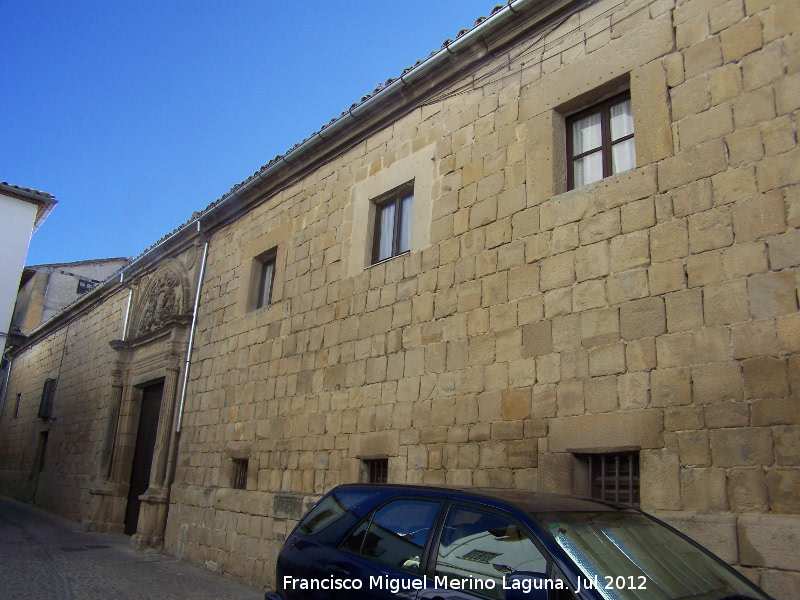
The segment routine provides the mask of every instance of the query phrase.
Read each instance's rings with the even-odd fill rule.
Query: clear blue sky
[[[395,77],[481,16],[488,16],[494,4],[483,0],[327,1],[158,1],[0,0],[0,72],[3,80],[0,113],[4,138],[0,148],[0,180],[54,194],[60,202],[32,239],[26,264],[37,264],[136,255],[266,163],[312,133],[391,76]]]

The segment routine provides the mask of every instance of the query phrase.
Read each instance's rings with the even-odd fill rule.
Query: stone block
[[[551,493],[572,494],[572,473],[576,459],[570,454],[560,452],[554,453],[540,454],[538,458],[538,491]]]
[[[652,295],[660,295],[686,288],[686,278],[685,267],[683,259],[677,259],[668,262],[653,264],[648,270],[648,287]]]
[[[593,244],[579,247],[575,252],[575,278],[579,282],[604,276],[610,272],[610,265],[609,246],[607,242],[604,241]]]
[[[631,72],[631,96],[634,100],[633,105],[634,124],[637,135],[636,141],[637,149],[637,166],[644,166],[665,158],[673,154],[673,141],[669,124],[670,122],[667,81],[667,73],[661,61],[653,61]]]
[[[798,309],[797,296],[797,285],[794,273],[788,271],[774,272],[752,276],[747,279],[747,285],[749,297],[751,315],[753,319],[761,319],[795,313]]]
[[[540,288],[542,292],[573,284],[575,280],[575,259],[574,252],[566,252],[555,256],[546,258],[540,262]]]
[[[768,466],[772,464],[774,459],[771,430],[767,428],[728,428],[711,431],[709,435],[712,455],[713,465],[720,467],[757,466]]]
[[[647,407],[649,403],[649,396],[650,382],[649,373],[645,372],[637,372],[619,375],[617,385],[618,405],[621,410],[630,410]]]
[[[575,416],[550,421],[549,448],[550,452],[569,452],[580,450],[607,448],[610,444],[616,447],[638,446],[644,449],[663,448],[663,416],[661,410],[644,409],[638,410]]]
[[[676,122],[690,115],[698,113],[708,109],[711,105],[711,101],[709,87],[709,79],[707,75],[703,74],[683,82],[670,90],[671,103],[672,107],[672,117]]]
[[[648,232],[644,230],[618,236],[611,240],[610,249],[610,265],[612,272],[618,272],[649,264],[650,258]]]
[[[662,262],[685,257],[689,254],[689,234],[686,219],[677,219],[657,225],[650,230],[650,253],[653,262]]]
[[[619,340],[619,320],[617,308],[613,308],[597,309],[584,312],[580,316],[580,331],[582,346],[589,347],[605,344]]]
[[[742,362],[742,367],[746,397],[750,399],[779,398],[786,397],[789,392],[787,368],[787,364],[784,358],[771,357],[750,358]]]
[[[727,155],[725,145],[722,140],[715,140],[705,144],[681,151],[659,163],[658,168],[658,180],[659,190],[664,191],[719,173],[727,168]]]
[[[692,399],[691,380],[691,373],[689,367],[677,367],[651,371],[650,375],[651,391],[651,406],[658,407],[666,407],[690,404]]]
[[[534,294],[539,291],[539,266],[535,264],[512,268],[509,272],[508,283],[508,296],[509,300],[513,300]]]
[[[749,424],[750,418],[748,404],[743,402],[725,401],[704,406],[704,420],[707,427],[712,429],[716,428],[739,427],[745,427]]]
[[[800,466],[800,426],[793,425],[791,426],[781,426],[773,428],[773,438],[775,446],[776,462],[778,466]]]
[[[719,362],[726,361],[733,357],[731,350],[731,336],[728,327],[708,327],[695,331],[695,355],[702,357],[708,362]]]
[[[755,89],[761,88],[775,82],[783,77],[782,55],[780,44],[769,44],[762,49],[754,52],[744,57],[741,63],[743,79],[743,91],[748,92]]]
[[[557,385],[557,416],[559,417],[584,414],[584,404],[583,381],[574,381],[562,382]]]
[[[587,411],[592,413],[609,412],[617,409],[618,405],[617,389],[618,385],[616,377],[601,377],[587,380],[584,384],[584,397],[585,407]]]
[[[786,218],[783,200],[781,195],[777,193],[771,193],[734,204],[732,213],[733,223],[737,243],[756,240],[768,236],[785,232],[786,226]],[[796,157],[800,161],[800,153]]]
[[[776,515],[744,514],[739,517],[737,527],[739,551],[739,563],[744,566],[765,567],[800,571],[800,516],[794,515]]]
[[[625,372],[625,351],[624,342],[619,342],[594,348],[589,351],[589,374],[592,376],[601,376]]]
[[[800,513],[800,495],[797,494],[797,490],[800,489],[800,469],[794,468],[776,468],[767,471],[767,483],[770,511],[778,513],[783,513],[796,514]]]
[[[655,213],[655,206],[652,198],[647,198],[624,204],[621,208],[621,232],[628,233],[651,227],[656,224]]]
[[[612,275],[607,278],[607,291],[609,304],[620,304],[628,301],[647,297],[649,295],[648,278],[648,271],[644,268],[639,268]]]
[[[602,307],[608,304],[606,292],[606,283],[601,279],[597,279],[576,284],[573,288],[572,293],[572,309],[576,312],[581,312],[596,308]]]
[[[713,201],[716,206],[720,206],[754,198],[758,193],[755,178],[755,168],[749,164],[744,166],[727,170],[712,177],[713,193]],[[760,150],[753,155],[753,160],[758,160],[762,154]],[[761,140],[760,136],[756,135],[755,140],[760,146]],[[734,154],[737,150],[736,146],[732,146],[730,151]]]
[[[733,102],[733,106],[734,122],[736,129],[743,129],[775,118],[776,114],[774,93],[772,87],[763,87],[742,95]]]
[[[795,594],[796,590],[800,588],[800,573],[792,571],[770,570],[760,571],[759,586],[772,597],[783,600],[792,598]]]
[[[553,348],[552,327],[552,322],[548,320],[530,324],[524,326],[522,332],[522,358],[527,358],[545,355],[551,353]]]
[[[720,34],[723,59],[725,63],[727,63],[737,60],[746,55],[759,49],[762,45],[761,26],[761,20],[757,17],[750,17],[732,26],[724,31]]]
[[[767,238],[767,244],[769,251],[769,265],[772,270],[777,270],[800,265],[800,230],[793,229],[785,233],[779,235],[775,235]]]
[[[548,418],[556,416],[557,403],[556,398],[557,389],[555,385],[547,385],[537,384],[533,389],[533,395],[531,413],[532,418]]]
[[[617,209],[611,209],[597,214],[586,219],[580,222],[578,227],[580,244],[583,246],[612,238],[620,233],[620,211]]]
[[[649,338],[644,338],[628,341],[626,345],[626,364],[629,372],[642,371],[647,371],[656,367],[656,353],[655,338],[651,337]]]
[[[692,366],[692,373],[694,403],[707,404],[728,400],[742,400],[743,388],[741,371],[738,363],[734,361],[709,363]]]
[[[695,361],[693,336],[691,332],[676,333],[663,335],[656,338],[656,346],[658,367],[662,369],[671,367],[682,366],[691,366]]]
[[[670,431],[696,430],[704,427],[703,411],[702,407],[689,405],[691,406],[681,406],[665,408],[664,412],[665,430]]]
[[[763,241],[758,242],[738,243],[724,250],[722,255],[723,267],[723,275],[727,280],[735,279],[756,273],[762,273],[768,270],[768,265],[766,249]]]
[[[677,291],[673,293],[666,294],[664,298],[666,313],[667,331],[671,333],[682,331],[689,331],[701,328],[703,324],[703,315],[702,292],[700,289],[687,290]]]
[[[695,182],[676,188],[671,192],[673,209],[673,213],[675,217],[683,217],[710,209],[712,206],[712,179],[706,178],[699,181]]]
[[[680,142],[680,149],[684,150],[721,137],[732,132],[734,128],[732,110],[727,104],[721,104],[699,114],[686,117],[678,123],[678,134]]]
[[[630,302],[620,307],[620,336],[626,340],[631,340],[659,335],[666,332],[666,318],[663,298],[648,298]]]
[[[513,468],[517,469],[524,468],[534,468],[538,466],[538,439],[523,439],[521,440],[512,440],[508,442],[507,450],[508,462],[508,468]]]
[[[710,326],[740,322],[748,320],[750,316],[748,296],[746,292],[746,283],[743,279],[729,282],[707,285],[704,290],[704,319],[706,326]]]
[[[739,130],[725,137],[725,141],[728,149],[729,157],[729,163],[731,167],[736,167],[750,164],[760,160],[764,155],[764,150],[760,127],[753,126],[748,128]]]
[[[731,510],[738,513],[755,512],[766,512],[768,508],[768,500],[765,473],[763,467],[748,467],[746,468],[734,468],[729,472],[728,481],[728,499]]]
[[[711,467],[689,468],[681,470],[681,492],[682,510],[687,511],[710,512],[726,512],[728,507],[727,500],[726,474],[724,469]]]
[[[796,73],[787,77],[776,86],[776,108],[778,115],[790,114],[795,110],[800,107],[800,74]]]
[[[733,231],[730,211],[727,207],[723,206],[690,216],[688,220],[689,248],[694,255],[705,251],[730,246],[733,242]]]
[[[530,388],[520,388],[504,390],[502,397],[502,418],[507,421],[525,419],[529,417],[531,406],[531,392]]]
[[[647,511],[660,510],[676,510],[680,508],[680,467],[678,459],[678,454],[675,450],[663,449],[645,450],[640,453],[641,503],[642,509]]]
[[[738,359],[774,355],[781,351],[776,332],[776,322],[773,318],[763,320],[734,324],[731,328],[731,338],[733,346],[733,356]]]
[[[700,42],[699,42],[684,50],[684,65],[685,75],[688,79],[699,74],[704,73],[722,64],[722,54],[719,36],[712,36]]]
[[[711,456],[708,435],[708,431],[680,431],[677,435],[680,464],[684,466],[710,466],[711,462]]]
[[[709,74],[709,88],[711,95],[711,104],[715,105],[732,100],[740,95],[742,90],[742,85],[741,70],[738,64],[733,63],[713,70]]]

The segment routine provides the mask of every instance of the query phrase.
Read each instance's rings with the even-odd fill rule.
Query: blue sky
[[[395,76],[482,16],[488,16],[494,4],[483,0],[408,0],[401,2],[358,0],[287,2],[265,1],[78,1],[0,0],[0,19],[5,29],[0,39],[0,69],[4,83],[0,104],[4,141],[0,147],[0,181],[53,193],[60,203],[32,238],[27,265],[136,255],[269,161],[326,124],[384,80]]]

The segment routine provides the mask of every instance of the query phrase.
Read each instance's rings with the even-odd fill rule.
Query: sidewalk
[[[102,599],[217,600],[260,600],[264,598],[262,588],[250,587],[221,577],[187,563],[153,550],[138,552],[130,549],[128,536],[81,532],[79,524],[65,520],[26,504],[0,497],[0,596],[5,600],[55,599],[84,600]]]

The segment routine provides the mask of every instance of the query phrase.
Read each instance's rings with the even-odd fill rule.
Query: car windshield
[[[565,552],[583,572],[582,589],[587,580],[596,585],[600,594],[608,600],[674,600],[685,599],[722,600],[767,599],[734,571],[711,557],[693,544],[657,522],[641,514],[629,512],[577,512],[573,513],[549,513],[535,515]]]

